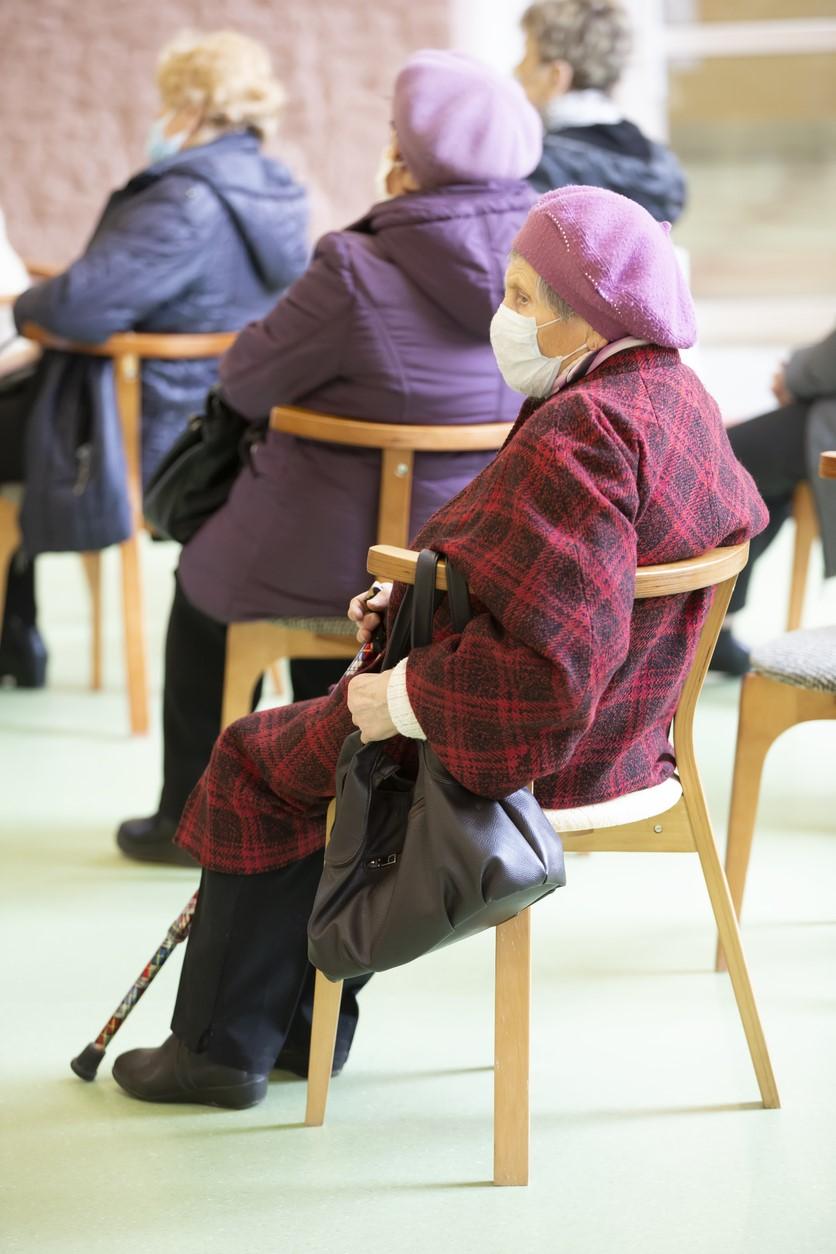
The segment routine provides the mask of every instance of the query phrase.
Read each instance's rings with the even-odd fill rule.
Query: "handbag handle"
[[[400,606],[390,632],[381,670],[391,669],[408,654],[410,648],[416,648],[431,643],[434,615],[442,595],[435,587],[437,566],[442,554],[425,548],[418,555],[414,585],[408,587]],[[448,602],[452,626],[456,632],[461,632],[471,617],[470,601],[466,582],[462,574],[447,559]]]

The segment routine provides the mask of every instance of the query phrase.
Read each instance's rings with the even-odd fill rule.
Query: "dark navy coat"
[[[30,320],[63,337],[95,344],[120,331],[193,332],[236,330],[271,309],[279,295],[304,271],[308,256],[306,195],[284,167],[262,156],[257,139],[249,132],[235,132],[149,166],[112,195],[84,252],[64,273],[25,292],[14,305],[17,325]],[[106,451],[109,467],[97,464],[97,448],[82,480],[72,465],[61,464],[91,427],[90,416],[79,413],[79,404],[62,405],[64,376],[72,374],[72,396],[82,395],[86,383],[92,398],[104,398],[105,414],[94,414],[93,433],[118,419],[106,361],[47,352],[42,363],[28,431],[24,539],[28,552],[74,547],[97,547],[123,537],[111,535],[107,519],[93,529],[67,518],[54,493],[66,482],[96,484],[97,472],[113,479],[119,472],[118,460]],[[148,361],[142,369],[143,477],[145,481],[196,410],[218,374],[216,360]]]
[[[529,177],[530,184],[541,193],[574,184],[600,187],[622,194],[643,206],[656,220],[674,223],[682,212],[686,198],[686,185],[682,170],[674,154],[662,144],[650,140],[631,122],[624,120],[616,123],[569,126],[544,133],[542,161]]]

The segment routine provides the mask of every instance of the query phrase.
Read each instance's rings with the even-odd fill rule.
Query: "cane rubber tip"
[[[104,1050],[94,1043],[90,1043],[71,1062],[72,1071],[80,1078],[86,1081],[94,1081],[99,1066],[104,1056]]]

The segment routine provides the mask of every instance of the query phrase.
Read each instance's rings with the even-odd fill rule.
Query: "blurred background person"
[[[303,270],[308,257],[306,196],[285,167],[261,155],[260,143],[275,127],[284,95],[264,46],[231,30],[203,35],[183,35],[162,49],[157,75],[161,107],[147,139],[148,166],[111,196],[83,254],[63,273],[24,292],[13,308],[18,328],[31,320],[57,336],[95,344],[126,330],[170,333],[233,330],[267,311],[278,296]],[[84,396],[85,380],[100,380],[104,362],[48,351],[22,404],[0,406],[0,433],[4,478],[26,481],[22,521],[24,558],[19,555],[10,572],[3,629],[2,672],[20,686],[39,686],[45,679],[45,651],[36,626],[33,559],[39,552],[67,549],[66,535],[50,520],[51,475],[70,480],[77,469],[79,523],[71,548],[98,548],[124,538],[124,534],[107,535],[108,520],[96,519],[95,534],[85,537],[84,468],[71,465],[81,449],[68,449],[63,460],[47,455],[70,418],[71,397]],[[148,361],[142,371],[142,470],[144,483],[203,400],[218,371],[215,360]],[[99,388],[108,424],[119,424],[112,388]]]
[[[749,649],[733,636],[731,616],[745,605],[753,568],[790,514],[794,489],[803,481],[809,481],[819,517],[825,577],[836,575],[836,494],[832,483],[818,476],[819,453],[836,447],[836,328],[821,341],[794,352],[773,378],[773,392],[780,407],[729,428],[729,440],[736,455],[752,476],[770,511],[769,526],[751,541],[749,561],[737,580],[725,626],[721,631],[710,669],[732,675],[743,675],[749,668]]]
[[[274,405],[292,404],[334,415],[386,422],[455,424],[514,419],[518,401],[499,376],[489,339],[490,320],[502,299],[507,252],[536,195],[525,180],[541,155],[541,126],[519,83],[461,53],[429,50],[412,55],[394,83],[393,132],[386,143],[379,178],[383,197],[360,221],[319,241],[311,266],[265,319],[248,327],[221,361],[222,399],[250,420],[264,419]],[[380,455],[370,450],[323,446],[270,431],[240,475],[225,506],[208,520],[183,550],[167,636],[164,699],[164,783],[156,815],[123,823],[116,836],[120,848],[131,857],[157,861],[192,861],[171,840],[186,800],[205,768],[220,727],[227,627],[231,621],[277,617],[340,615],[365,581],[366,550],[375,540]],[[491,453],[417,455],[410,527],[413,533],[491,460]],[[345,670],[345,661],[294,663],[292,677],[295,700],[322,694]]]
[[[11,299],[29,286],[30,281],[25,265],[12,246],[7,236],[5,218],[0,208],[0,363],[17,349],[19,343],[11,307],[12,303]]]
[[[621,193],[643,206],[657,219],[674,223],[684,208],[686,192],[684,175],[675,156],[662,144],[649,140],[635,124],[625,119],[612,94],[623,73],[631,50],[631,25],[622,5],[612,0],[544,0],[527,8],[521,20],[525,41],[525,52],[515,74],[543,119],[543,156],[529,180],[539,193],[571,184],[593,185]]]

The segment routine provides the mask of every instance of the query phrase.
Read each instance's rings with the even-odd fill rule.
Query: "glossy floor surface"
[[[375,980],[363,996],[362,1022],[350,1064],[335,1083],[326,1127],[303,1128],[304,1084],[277,1078],[263,1105],[243,1113],[137,1104],[115,1088],[107,1059],[95,1084],[84,1084],[70,1073],[69,1060],[98,1030],[195,886],[193,872],[131,865],[116,852],[112,833],[119,819],[153,809],[160,751],[158,725],[145,741],[127,737],[112,553],[108,557],[108,661],[104,693],[86,691],[87,620],[80,564],[72,556],[45,559],[39,575],[52,667],[50,688],[40,693],[0,692],[3,1007],[0,1247],[7,1254],[284,1252],[506,1254],[514,1250],[606,1254],[830,1254],[836,1247],[836,963],[836,723],[801,726],[779,740],[768,761],[744,918],[744,939],[784,1108],[762,1110],[727,978],[712,972],[713,929],[696,859],[682,855],[598,855],[569,858],[567,887],[535,910],[534,1061],[531,1185],[527,1190],[491,1186],[492,942],[482,937]],[[719,840],[723,838],[736,725],[736,684],[719,682],[706,687],[699,716],[699,754]],[[760,570],[740,634],[762,639],[782,629],[790,537],[784,535]],[[179,967],[178,953],[125,1026],[112,1052],[164,1039]],[[151,656],[156,662],[170,593],[171,548],[147,546]],[[816,569],[811,579],[807,622],[836,621],[836,587],[822,585]]]

